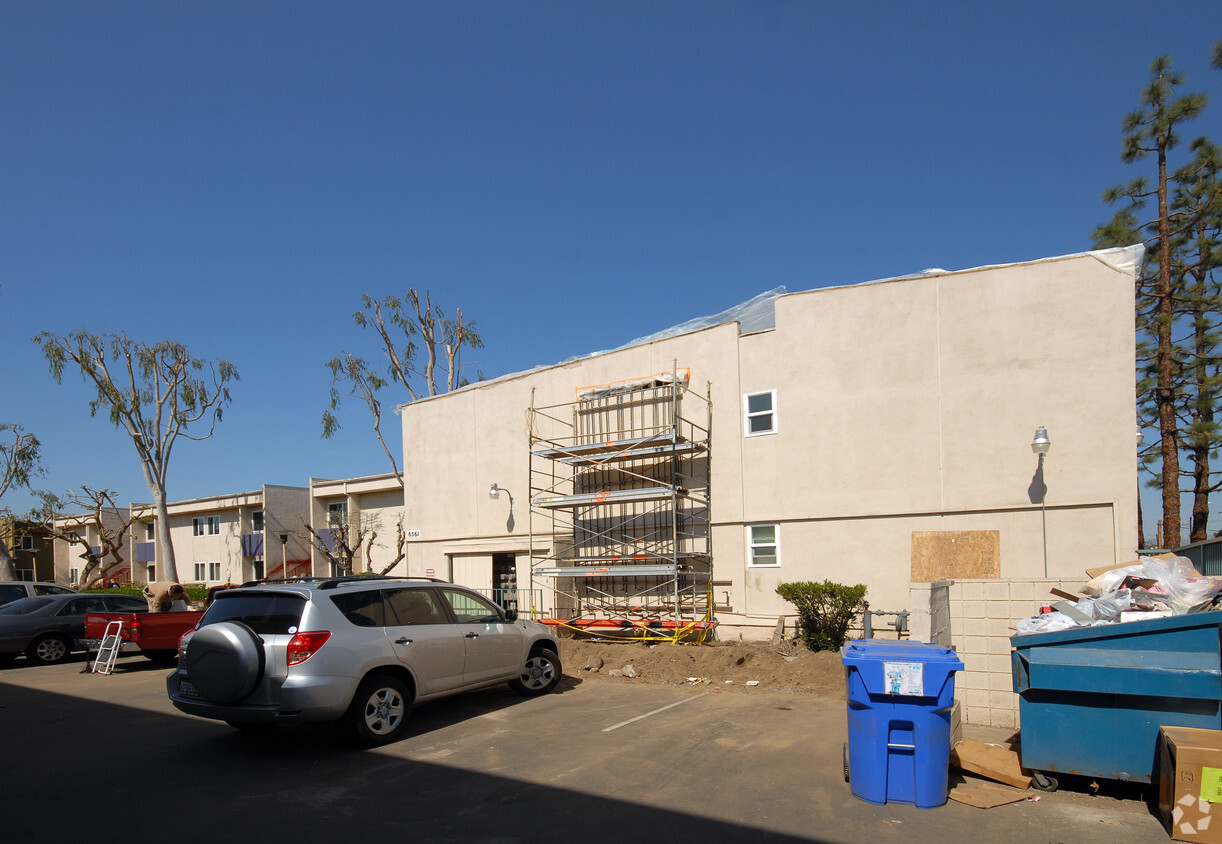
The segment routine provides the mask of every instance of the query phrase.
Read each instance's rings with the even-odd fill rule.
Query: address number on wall
[[[421,529],[410,529],[406,531],[406,537],[410,539],[421,538],[422,534]]]

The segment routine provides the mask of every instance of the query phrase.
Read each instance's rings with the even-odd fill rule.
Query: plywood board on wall
[[[924,582],[945,579],[986,578],[1000,578],[1000,531],[913,531],[912,538],[911,582]]]

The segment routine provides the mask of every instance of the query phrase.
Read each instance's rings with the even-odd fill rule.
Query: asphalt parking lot
[[[998,842],[1147,842],[1169,839],[1143,801],[1064,791],[984,811],[954,802],[927,811],[900,804],[877,806],[853,798],[841,770],[846,718],[843,703],[765,692],[583,682],[566,677],[556,694],[526,700],[501,687],[424,705],[415,711],[408,739],[375,751],[354,751],[333,728],[318,727],[254,736],[173,710],[164,692],[165,668],[128,655],[110,676],[82,673],[83,659],[45,668],[17,661],[0,669],[0,734],[5,760],[0,770],[5,841],[138,841],[159,835],[170,841],[344,841],[358,835],[430,842],[609,841],[828,842],[968,840]]]

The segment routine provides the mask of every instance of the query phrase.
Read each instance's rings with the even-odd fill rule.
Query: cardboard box
[[[1162,726],[1160,731],[1159,746],[1159,807],[1161,816],[1172,838],[1180,841],[1222,844],[1222,730]]]

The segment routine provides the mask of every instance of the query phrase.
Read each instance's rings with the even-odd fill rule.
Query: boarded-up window
[[[989,531],[913,531],[912,539],[911,582],[925,582],[946,579],[1000,578],[1000,531]]]

